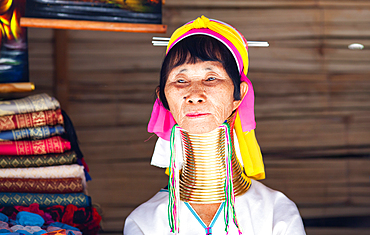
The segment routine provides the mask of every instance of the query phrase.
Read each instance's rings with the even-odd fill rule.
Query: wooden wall
[[[255,108],[257,125],[256,134],[264,154],[267,179],[263,181],[266,185],[285,193],[298,204],[303,218],[316,218],[336,216],[370,216],[370,101],[370,1],[330,0],[275,1],[167,0],[163,10],[163,22],[168,25],[167,37],[177,27],[190,20],[202,15],[224,21],[236,27],[249,40],[261,40],[270,42],[270,48],[250,48],[250,63],[249,76],[255,88],[256,100]],[[148,199],[167,183],[163,170],[152,167],[149,163],[156,138],[146,132],[146,126],[149,119],[159,72],[165,49],[151,46],[151,37],[163,35],[83,31],[69,31],[68,47],[69,71],[68,113],[74,122],[84,155],[91,171],[92,180],[89,184],[89,192],[94,203],[102,209],[104,232],[121,234],[124,218],[138,205]],[[47,92],[52,94],[53,62],[53,30],[31,28],[29,34],[30,75],[36,86],[36,92]],[[369,234],[369,229],[328,229],[307,228],[307,234]],[[347,45],[358,41],[366,46],[364,50],[348,50]]]

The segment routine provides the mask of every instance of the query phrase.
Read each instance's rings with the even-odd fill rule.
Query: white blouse
[[[246,235],[304,235],[305,233],[301,217],[295,204],[282,193],[271,189],[267,187],[258,181],[252,180],[252,184],[249,190],[244,194],[236,197],[235,205],[236,215],[242,233]],[[168,222],[168,214],[167,210],[168,204],[168,190],[161,190],[157,194],[134,210],[127,218],[125,222],[123,234],[126,235],[160,235],[172,235]],[[213,220],[208,229],[188,203],[181,202],[179,207],[180,221],[180,235],[206,235],[208,230],[208,235],[225,235],[225,223],[223,217],[223,203],[220,207]],[[239,235],[238,230],[231,219],[229,223],[229,235]]]

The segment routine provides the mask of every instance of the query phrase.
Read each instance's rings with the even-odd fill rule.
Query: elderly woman
[[[230,25],[203,16],[186,24],[175,31],[171,37],[161,71],[160,84],[157,90],[158,98],[154,105],[148,130],[157,134],[159,138],[156,145],[151,164],[161,167],[166,167],[169,178],[168,188],[160,190],[156,195],[133,211],[125,221],[124,235],[153,234],[243,234],[305,234],[301,218],[295,204],[281,193],[268,188],[255,180],[264,179],[264,168],[259,147],[254,134],[255,125],[254,116],[254,95],[252,85],[246,76],[248,68],[247,42],[241,34]]]

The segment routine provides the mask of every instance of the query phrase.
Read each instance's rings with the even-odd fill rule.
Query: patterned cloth
[[[0,169],[0,178],[42,178],[46,179],[51,178],[72,178],[76,177],[84,179],[84,167],[76,164],[71,165],[51,166],[47,167],[25,168],[12,168]]]
[[[47,110],[52,110],[59,109],[60,105],[58,101],[54,98],[46,94],[39,94],[31,96],[30,96],[20,99],[5,101],[0,101],[0,116],[3,116],[15,114],[28,113]]]
[[[30,234],[45,234],[46,232],[46,231],[41,229],[41,227],[37,226],[28,226],[16,225],[9,228],[12,230],[10,231],[22,233],[27,232]]]
[[[73,151],[69,151],[67,152],[58,154],[36,155],[26,155],[16,156],[12,155],[8,156],[0,156],[0,168],[18,168],[37,167],[50,166],[63,165],[67,165],[72,164],[77,162],[77,154]]]
[[[26,168],[12,168],[0,169],[0,178],[20,178],[39,179],[62,178],[81,178],[84,188],[86,188],[86,180],[84,171],[84,167],[76,164],[71,165],[67,165],[55,166],[46,167]]]
[[[11,232],[11,229],[10,231],[9,226],[7,222],[1,221],[0,222],[0,233],[5,233],[6,230],[10,232]]]
[[[0,192],[8,192],[31,193],[77,193],[83,191],[82,178],[66,178],[44,179],[34,179],[12,178],[0,178]]]
[[[87,207],[91,206],[91,201],[90,197],[82,193],[60,194],[46,194],[24,193],[0,193],[0,206],[28,206],[34,203],[38,203],[40,207],[48,207],[58,205],[66,206],[71,204],[76,206],[83,207]]]
[[[67,234],[65,229],[61,229],[57,230],[51,231],[45,234],[49,235],[66,235]]]
[[[49,225],[46,230],[48,231],[46,232],[54,231],[62,229],[65,229],[67,234],[69,234],[69,232],[73,232],[70,234],[78,235],[82,235],[81,231],[77,228],[60,222],[54,222]]]
[[[36,140],[48,138],[57,135],[62,135],[65,131],[63,127],[64,126],[58,125],[60,126],[44,126],[40,127],[30,128],[0,132],[0,141],[10,141],[26,139]]]
[[[71,145],[69,141],[57,136],[54,137],[52,137],[45,139],[41,140],[29,141],[6,141],[0,142],[0,155],[40,155],[50,153],[62,153],[67,150],[71,150]]]
[[[13,115],[4,116],[0,116],[0,131],[20,129],[24,128],[44,126],[47,125],[51,126],[59,124],[63,124],[63,118],[61,110],[57,109],[58,110],[53,110],[41,111],[29,113]]]
[[[61,235],[67,234],[70,235],[81,235],[83,234],[79,231],[75,231],[71,230],[61,229],[58,227],[49,226],[47,227],[47,231],[48,233],[46,234]],[[62,232],[65,231],[65,233]],[[59,233],[56,233],[57,232]]]

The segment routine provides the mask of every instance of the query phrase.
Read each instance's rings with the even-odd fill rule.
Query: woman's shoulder
[[[258,181],[252,180],[251,188],[238,200],[240,208],[250,208],[247,214],[244,209],[236,208],[242,216],[245,214],[249,216],[253,215],[253,220],[257,221],[258,225],[262,221],[267,222],[264,227],[272,226],[271,231],[282,230],[281,234],[295,234],[300,235],[305,234],[302,220],[297,207],[294,202],[281,192],[270,188]]]
[[[253,213],[257,214],[261,214],[261,216],[266,217],[266,215],[271,215],[271,219],[284,212],[287,215],[299,215],[298,209],[294,202],[281,192],[270,188],[266,186],[260,182],[252,180],[252,184],[249,190],[244,194],[236,198],[236,204],[243,208],[249,208]]]
[[[254,197],[257,199],[262,199],[265,201],[271,201],[272,203],[276,203],[280,201],[285,201],[288,203],[292,203],[294,204],[286,195],[279,191],[272,189],[260,182],[252,179],[251,182],[252,180],[251,188],[247,191],[247,195],[249,192],[250,196],[249,194],[250,197]]]

